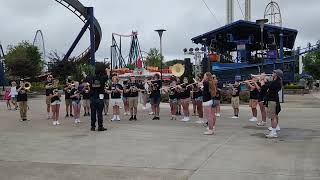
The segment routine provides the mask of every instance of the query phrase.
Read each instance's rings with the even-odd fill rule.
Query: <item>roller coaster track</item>
[[[82,22],[86,23],[90,17],[89,16],[86,8],[82,3],[77,0],[54,0],[65,7],[77,16]],[[94,25],[95,33],[95,51],[97,51],[100,45],[101,40],[102,36],[102,33],[100,25],[95,17],[93,21]],[[75,61],[85,61],[89,59],[90,59],[90,48],[89,46],[86,50],[76,57]]]

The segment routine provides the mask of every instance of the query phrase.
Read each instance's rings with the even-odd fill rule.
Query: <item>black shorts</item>
[[[161,100],[161,97],[151,97],[150,100],[150,104],[153,105],[159,105]]]

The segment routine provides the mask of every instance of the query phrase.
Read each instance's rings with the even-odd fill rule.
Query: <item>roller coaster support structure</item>
[[[65,56],[64,59],[65,60],[69,59],[70,56],[73,51],[80,40],[84,34],[87,28],[89,27],[90,31],[90,64],[94,66],[95,66],[95,36],[94,19],[94,14],[93,7],[86,7],[87,11],[89,17],[87,22],[86,22],[78,35],[68,51]]]

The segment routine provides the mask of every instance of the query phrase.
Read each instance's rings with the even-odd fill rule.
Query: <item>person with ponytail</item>
[[[203,109],[206,120],[207,118],[208,124],[208,129],[205,133],[204,131],[204,135],[213,135],[214,133],[215,124],[216,120],[215,111],[214,102],[213,98],[216,96],[217,92],[217,81],[215,80],[213,75],[209,72],[206,72],[203,79]]]

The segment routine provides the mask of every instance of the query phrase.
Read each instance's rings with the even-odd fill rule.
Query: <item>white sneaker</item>
[[[216,113],[216,117],[221,117],[221,114],[220,113]]]
[[[146,110],[147,108],[148,107],[144,106],[143,105],[142,110]]]
[[[116,121],[120,121],[120,116],[118,114],[116,117]]]
[[[278,137],[276,131],[274,134],[271,130],[271,132],[268,133],[270,134],[266,134],[266,137],[269,138],[277,138]]]
[[[57,125],[57,121],[53,121],[53,126],[56,126]]]
[[[264,126],[268,123],[261,121],[259,122],[257,122],[257,126]]]
[[[111,121],[115,121],[117,117],[115,116],[117,115],[113,115],[113,119],[112,117]]]
[[[149,115],[154,115],[154,112],[150,112]]]
[[[179,121],[184,122],[189,122],[190,120],[190,118],[189,117],[185,117],[181,120]]]
[[[56,125],[60,125],[61,123],[58,121],[56,121]]]
[[[280,131],[281,130],[279,125],[277,125],[276,130],[276,131]],[[272,131],[272,127],[269,127],[268,130],[271,131]]]
[[[255,117],[253,117],[248,120],[251,122],[257,122],[257,118]]]
[[[213,131],[215,131],[215,125],[213,128]],[[209,131],[209,127],[205,128]]]
[[[77,119],[77,122],[80,123],[81,123],[80,119]]]
[[[205,132],[204,131],[204,135],[213,135],[214,133],[214,131],[213,130],[209,130]]]
[[[234,116],[230,118],[234,119],[239,119],[239,117],[237,116]]]
[[[201,119],[200,119],[194,123],[200,124],[204,124],[204,121]]]

